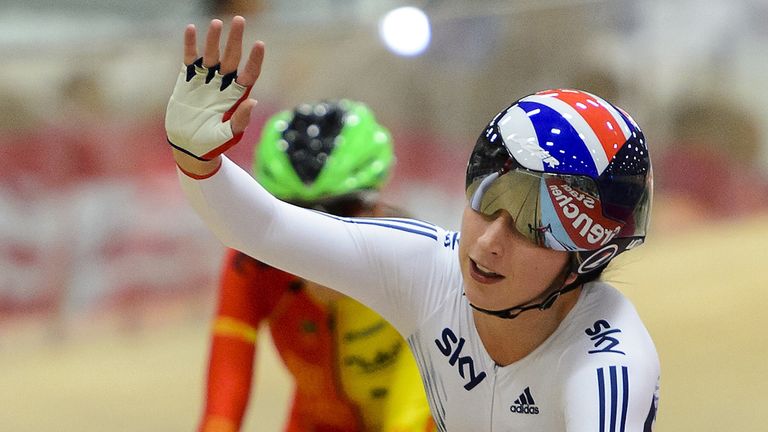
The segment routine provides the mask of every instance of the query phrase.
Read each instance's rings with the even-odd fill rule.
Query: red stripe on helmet
[[[580,114],[594,132],[605,152],[609,162],[627,140],[627,137],[622,130],[617,118],[606,108],[607,102],[592,95],[584,92],[573,90],[550,90],[537,93],[539,95],[551,95],[567,104]]]

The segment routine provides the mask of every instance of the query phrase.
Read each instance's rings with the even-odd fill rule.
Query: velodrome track
[[[656,431],[765,431],[768,424],[768,393],[764,388],[768,380],[768,215],[734,223],[702,226],[656,238],[621,261],[617,269],[608,275],[635,303],[654,338],[662,361],[662,384],[659,418]],[[0,431],[27,432],[97,432],[140,431],[193,432],[199,413],[207,340],[204,314],[199,313],[133,332],[116,332],[109,323],[69,339],[67,343],[43,344],[38,340],[46,335],[29,326],[19,325],[19,331],[4,331],[0,344]],[[263,339],[256,394],[246,425],[245,431],[279,431],[290,390],[289,380]]]

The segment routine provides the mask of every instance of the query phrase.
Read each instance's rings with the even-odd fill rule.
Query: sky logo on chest
[[[448,360],[448,364],[456,368],[459,376],[466,382],[463,386],[469,392],[486,378],[487,374],[476,366],[475,359],[468,355],[462,355],[462,351],[467,341],[462,337],[458,337],[451,328],[444,328],[441,335],[441,339],[435,339],[434,341],[439,350]]]

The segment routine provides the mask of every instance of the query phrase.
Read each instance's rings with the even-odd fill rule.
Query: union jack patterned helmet
[[[643,243],[648,225],[652,192],[652,167],[644,135],[633,119],[624,111],[599,97],[580,90],[558,89],[544,91],[522,98],[496,115],[480,135],[468,163],[466,182],[466,194],[472,209],[488,216],[505,209],[512,216],[519,231],[532,241],[547,248],[575,252],[574,272],[588,274],[604,267],[616,256]]]

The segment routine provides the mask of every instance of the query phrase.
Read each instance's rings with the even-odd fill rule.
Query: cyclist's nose
[[[489,222],[484,226],[478,241],[485,250],[495,256],[503,256],[510,243],[510,237],[514,235],[514,222],[510,214],[505,211],[501,211],[495,216],[493,220]]]

